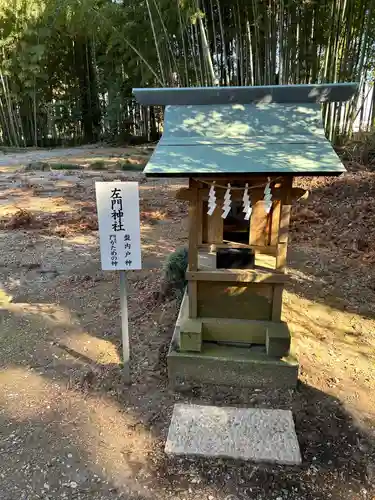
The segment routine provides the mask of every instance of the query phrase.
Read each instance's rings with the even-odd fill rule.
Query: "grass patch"
[[[52,164],[51,167],[54,170],[81,170],[83,167],[81,165],[75,164],[70,164],[58,163],[56,164]]]
[[[37,162],[32,162],[25,166],[25,171],[49,171],[52,169],[51,168],[50,164],[46,162],[36,161]]]
[[[106,168],[105,162],[103,160],[99,160],[94,162],[88,167],[92,170],[105,170]]]
[[[144,167],[145,167],[146,163],[134,163],[129,160],[123,160],[125,161],[118,162],[118,166],[121,170],[128,171],[140,172],[143,171]]]

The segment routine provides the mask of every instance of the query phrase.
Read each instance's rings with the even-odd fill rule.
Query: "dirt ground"
[[[8,168],[12,166],[17,167],[21,165],[26,165],[32,162],[50,162],[54,164],[58,163],[77,164],[88,167],[96,161],[105,160],[108,168],[119,160],[128,159],[135,160],[144,155],[148,156],[153,147],[149,145],[141,146],[137,148],[129,148],[101,147],[97,145],[87,145],[85,146],[66,148],[57,148],[48,150],[35,148],[25,148],[17,150],[12,149],[0,151],[0,167],[4,166]]]
[[[162,263],[171,251],[186,244],[186,205],[174,199],[174,191],[186,181],[149,181],[138,173],[113,170],[95,172],[89,169],[94,153],[81,150],[78,156],[85,165],[83,170],[26,171],[3,159],[0,186],[0,500],[40,499],[217,500],[375,499],[375,320],[374,251],[375,173],[359,169],[337,179],[297,179],[297,184],[311,188],[310,200],[294,209],[289,264],[291,282],[284,296],[284,315],[293,330],[293,348],[301,364],[299,387],[294,391],[267,391],[212,387],[187,387],[183,393],[174,393],[167,387],[166,354],[178,306],[177,300],[157,301]],[[224,460],[167,458],[163,451],[173,405],[176,401],[223,405],[292,409],[304,463],[299,467],[270,466]],[[118,283],[118,275],[100,270],[93,182],[105,179],[137,179],[140,183],[141,211],[144,270],[130,274],[131,369],[133,384],[129,387],[122,383]],[[95,151],[110,166],[120,158],[146,155],[144,150]]]

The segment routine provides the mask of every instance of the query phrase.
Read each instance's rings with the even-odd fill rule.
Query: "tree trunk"
[[[24,141],[27,146],[32,146],[34,141],[33,129],[30,122],[30,117],[32,114],[32,105],[30,97],[27,95],[23,95],[22,100],[20,103],[20,111],[22,128],[24,136]]]
[[[153,143],[154,142],[158,139],[158,133],[156,123],[155,111],[154,106],[150,106],[149,110],[150,126],[150,139]]]
[[[100,132],[101,116],[98,93],[97,86],[96,72],[93,66],[91,44],[89,40],[77,37],[74,44],[76,73],[79,80],[80,96],[80,102],[84,142],[90,143],[95,142],[99,139]]]

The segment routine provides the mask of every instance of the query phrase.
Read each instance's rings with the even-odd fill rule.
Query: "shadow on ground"
[[[373,437],[358,427],[339,400],[303,383],[293,392],[240,390],[231,388],[190,387],[182,394],[174,394],[167,387],[164,355],[169,338],[167,332],[159,337],[159,360],[154,366],[145,367],[140,381],[133,371],[134,384],[130,387],[124,386],[119,367],[87,366],[84,359],[79,366],[66,358],[63,371],[59,365],[30,368],[27,362],[3,368],[0,380],[2,389],[1,408],[1,453],[3,457],[1,470],[2,498],[11,500],[21,498],[64,498],[77,498],[106,498],[148,499],[181,498],[250,499],[327,499],[340,500],[366,498],[365,492],[373,491],[375,450]],[[301,467],[263,465],[227,460],[170,458],[164,455],[163,449],[173,403],[177,402],[292,409],[304,462]],[[133,364],[142,363],[142,359],[135,358]],[[52,347],[51,358],[56,351]]]

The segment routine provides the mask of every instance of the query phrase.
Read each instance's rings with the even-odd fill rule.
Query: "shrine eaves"
[[[243,174],[270,175],[274,174],[309,175],[340,175],[345,169],[325,134],[322,120],[321,105],[325,102],[341,102],[349,100],[357,88],[355,83],[336,84],[268,86],[250,87],[226,87],[134,89],[133,93],[142,105],[165,105],[164,130],[160,140],[144,171],[145,175],[162,177],[177,176],[184,177],[229,174]]]

